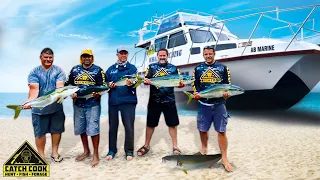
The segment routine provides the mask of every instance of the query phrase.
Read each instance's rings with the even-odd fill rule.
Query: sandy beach
[[[145,157],[140,157],[136,156],[132,161],[126,161],[124,155],[123,147],[124,141],[124,131],[122,123],[119,124],[118,147],[119,151],[114,160],[108,161],[104,159],[108,150],[108,120],[104,118],[101,122],[100,158],[100,164],[95,168],[90,167],[91,158],[81,162],[75,162],[75,156],[83,151],[80,137],[73,134],[73,123],[72,119],[66,119],[66,131],[63,135],[59,152],[65,159],[61,164],[55,164],[49,159],[51,150],[51,146],[50,135],[47,135],[46,157],[50,165],[50,177],[44,179],[126,179],[130,180],[143,179],[253,179],[320,179],[320,129],[319,123],[307,123],[307,124],[276,120],[271,120],[266,117],[232,115],[227,128],[229,143],[228,153],[230,162],[234,167],[234,172],[228,174],[219,162],[210,168],[204,169],[189,170],[187,175],[179,169],[174,169],[167,165],[161,162],[161,158],[172,153],[171,140],[162,115],[159,127],[156,130],[151,143],[151,149]],[[7,160],[26,139],[35,147],[31,119],[24,119],[20,118],[16,120],[9,119],[5,120],[1,120],[0,127],[0,138],[1,144],[0,161],[3,165]],[[192,154],[198,152],[200,145],[199,135],[196,128],[195,116],[180,116],[181,123],[178,130],[178,143],[180,148],[184,154]],[[135,124],[135,146],[136,150],[144,144],[146,116],[137,116]],[[220,152],[217,142],[217,135],[211,128],[209,139],[209,148],[208,153],[216,154]]]

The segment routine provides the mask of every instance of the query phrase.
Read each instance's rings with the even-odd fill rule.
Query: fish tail
[[[186,174],[188,174],[186,169],[182,169],[182,171]]]
[[[136,75],[137,80],[138,80],[134,87],[135,88],[139,86],[143,81],[141,77],[138,75]]]
[[[15,111],[14,118],[14,119],[18,119],[16,118],[18,117],[20,113],[22,108],[21,109],[21,105],[7,105],[6,107]]]
[[[187,104],[189,104],[193,98],[194,97],[193,94],[190,93],[186,91],[182,91],[188,96],[188,99]]]

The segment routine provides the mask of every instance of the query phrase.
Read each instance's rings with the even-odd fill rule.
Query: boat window
[[[218,44],[216,48],[214,49],[217,51],[231,49],[237,48],[237,44],[233,43],[229,43],[231,44]]]
[[[216,36],[220,38],[219,39],[219,41],[224,41],[229,40],[228,36],[226,34],[222,33],[220,34],[221,33],[215,32]],[[219,33],[220,35],[220,37],[219,37]]]
[[[210,42],[215,41],[215,39],[213,35],[210,31],[205,30],[191,29],[189,30],[191,38],[191,39],[193,42],[194,43],[199,43]]]
[[[163,37],[162,37],[155,40],[155,51],[157,52],[159,49],[166,48],[167,42],[167,36]]]
[[[168,48],[171,48],[183,45],[187,43],[187,41],[183,31],[180,31],[176,33],[170,35],[169,39]]]

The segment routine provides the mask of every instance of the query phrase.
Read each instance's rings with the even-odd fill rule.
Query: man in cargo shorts
[[[230,95],[228,93],[224,93],[222,98],[213,98],[209,99],[205,98],[200,98],[199,92],[207,88],[213,84],[231,84],[230,76],[230,72],[227,66],[219,63],[214,60],[215,51],[213,47],[209,46],[205,46],[203,50],[203,56],[206,61],[202,63],[195,67],[193,77],[194,75],[195,80],[192,85],[193,87],[195,99],[199,100],[198,114],[197,117],[197,125],[200,135],[202,145],[202,149],[200,150],[200,154],[207,154],[208,132],[213,122],[213,124],[215,129],[218,133],[218,141],[220,148],[222,156],[221,162],[224,167],[226,171],[231,172],[233,167],[229,164],[227,157],[227,143],[226,128],[228,120],[228,115],[225,104],[227,99]]]

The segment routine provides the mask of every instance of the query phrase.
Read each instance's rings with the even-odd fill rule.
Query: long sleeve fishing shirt
[[[88,86],[94,85],[95,86],[105,85],[105,76],[104,72],[102,68],[96,65],[92,64],[92,66],[86,69],[81,64],[73,67],[71,70],[65,85],[69,85],[78,86],[80,89],[76,92],[77,96],[81,96],[85,95],[84,92]],[[96,105],[100,105],[101,101],[101,99],[96,99],[92,97],[86,100],[85,98],[77,98],[74,103],[76,106],[81,107],[91,107]]]
[[[213,64],[209,65],[204,62],[195,67],[193,74],[193,76],[196,80],[192,83],[193,89],[193,91],[198,93],[203,90],[214,84],[231,84],[230,73],[228,67],[216,61]],[[225,99],[222,97],[220,98],[200,98],[200,101],[207,104],[216,104],[225,103]]]
[[[156,77],[169,75],[180,74],[179,69],[174,65],[167,62],[168,63],[161,63],[157,62],[149,65],[146,71],[146,75],[145,78],[149,78],[148,79]],[[149,102],[152,103],[162,103],[175,102],[174,87],[160,87],[158,88],[154,87],[156,86],[150,85],[150,91]]]

